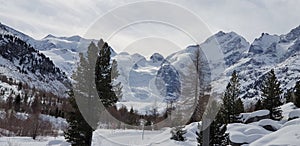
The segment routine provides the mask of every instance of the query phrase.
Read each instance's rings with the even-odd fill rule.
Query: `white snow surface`
[[[70,146],[70,143],[67,143],[64,137],[60,136],[58,137],[38,137],[36,138],[38,139],[34,140],[30,137],[0,137],[0,145],[3,146]]]
[[[270,111],[269,113],[269,110],[260,110],[250,113],[241,113],[242,118],[244,122],[251,118],[256,117],[264,116],[269,115]]]

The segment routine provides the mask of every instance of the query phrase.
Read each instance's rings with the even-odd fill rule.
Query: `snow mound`
[[[277,131],[267,135],[250,144],[250,146],[275,145],[285,146],[290,145],[299,145],[300,143],[300,126],[298,125],[292,125],[281,128]]]
[[[252,118],[259,117],[261,117],[269,115],[270,111],[269,113],[269,110],[257,110],[259,111],[255,111],[251,113],[242,113],[241,116],[243,121],[245,122]]]
[[[229,137],[232,142],[239,144],[248,144],[256,140],[265,135],[270,133],[270,131],[266,130],[265,129],[261,127],[256,125],[252,125],[239,123],[232,123],[234,124],[229,124],[227,127],[227,132],[229,133]]]
[[[282,125],[277,121],[276,121],[269,119],[262,119],[264,120],[260,120],[258,123],[258,127],[259,126],[263,127],[270,126],[275,130],[276,130],[280,129]]]
[[[294,110],[290,112],[288,118],[289,116],[289,119],[299,118],[300,116],[300,109],[295,109],[297,110]]]
[[[290,112],[294,111],[296,108],[296,107],[292,102],[288,102],[290,103],[287,103],[281,106],[282,113],[283,119],[284,120],[288,120]]]
[[[281,127],[286,127],[292,125],[298,125],[300,128],[300,118],[296,118],[298,119],[294,119],[290,121],[289,121],[282,125],[284,126]]]

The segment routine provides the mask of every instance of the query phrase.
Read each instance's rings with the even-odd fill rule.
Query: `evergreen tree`
[[[279,106],[282,105],[282,104],[280,97],[281,93],[282,95],[282,91],[280,87],[280,82],[278,81],[273,69],[269,72],[268,72],[266,77],[263,81],[261,86],[261,90],[263,99],[262,104],[264,108],[270,111],[270,115],[271,119],[276,120],[280,120],[282,117],[282,112]]]
[[[70,97],[70,101],[69,101],[72,106],[72,110],[68,112],[66,116],[69,126],[65,133],[65,137],[72,145],[81,146],[79,145],[88,146],[91,144],[93,129],[97,128],[97,125],[99,121],[101,112],[103,111],[103,107],[101,105],[99,97],[97,93],[95,82],[95,68],[98,55],[99,48],[92,41],[88,47],[87,56],[85,56],[81,53],[79,54],[80,60],[76,71],[72,76],[75,82],[73,84],[73,90],[69,93]],[[102,46],[104,43],[101,39],[98,43],[98,46]]]
[[[80,55],[79,53],[80,59],[80,63],[76,71],[73,75],[74,80],[77,82],[73,84],[75,98],[79,108],[86,121],[95,129],[96,129],[99,121],[101,117],[101,113],[104,112],[104,107],[103,107],[98,94],[97,91],[97,85],[96,76],[98,73],[96,70],[96,65],[98,57],[99,49],[104,43],[102,39],[98,41],[97,45],[93,42],[92,41],[88,47],[87,54],[86,58],[82,53]]]
[[[255,107],[255,111],[260,110],[264,109],[263,108],[261,100],[260,99],[256,102]]]
[[[86,121],[82,115],[76,103],[73,91],[70,91],[69,94],[69,102],[72,107],[72,110],[67,113],[67,117],[66,118],[69,125],[67,129],[68,130],[64,132],[65,139],[73,145],[71,146],[89,146],[91,145],[93,129]]]
[[[112,61],[111,70],[111,74],[112,82],[114,83],[115,81],[118,77],[120,75],[117,67],[118,65],[116,60],[114,60]],[[119,83],[113,84],[113,90],[119,101],[122,99],[123,93],[122,95],[122,91],[123,85],[122,87],[121,82],[117,82]]]
[[[237,122],[239,118],[238,117],[241,111],[245,111],[241,108],[243,108],[242,102],[241,101],[237,102],[238,98],[238,97],[240,94],[240,85],[237,73],[235,72],[237,71],[233,71],[231,79],[226,88],[223,99],[223,105],[221,109],[224,120],[224,121],[226,124],[230,123]],[[240,105],[237,105],[238,104]]]
[[[35,139],[36,139],[37,135],[38,135],[38,131],[40,124],[39,120],[39,116],[41,112],[41,103],[39,97],[35,97],[33,102],[32,103],[31,107],[32,111],[32,121],[33,119],[32,126],[33,126],[32,131],[32,138]]]
[[[96,78],[95,80],[97,91],[101,101],[106,108],[114,105],[118,100],[117,96],[116,95],[113,90],[112,83],[112,76],[111,71],[112,73],[112,68],[110,63],[111,59],[111,53],[110,48],[107,43],[104,43],[104,45],[99,45],[97,46],[101,49],[100,50],[97,60],[95,70],[95,74]]]
[[[15,98],[14,103],[14,109],[17,113],[18,112],[20,111],[21,103],[21,97],[19,93]]]
[[[295,102],[294,99],[295,101],[294,97],[293,99],[294,93],[293,89],[288,89],[284,94],[285,103],[292,102],[294,103]]]
[[[227,124],[223,123],[225,122],[223,117],[222,112],[218,111],[217,115],[216,115],[215,119],[212,120],[212,122],[209,127],[209,146],[221,146],[228,145],[229,143],[229,135],[230,134],[226,133],[227,128]],[[209,116],[215,112],[217,112],[213,110],[217,110],[220,105],[215,101],[212,101],[208,108],[209,110],[205,113]],[[200,129],[203,127],[199,126],[198,125],[200,132],[196,132],[197,138],[198,146],[204,146],[203,139],[203,134],[204,134],[203,130]]]
[[[300,108],[300,81],[297,81],[295,86],[294,89],[295,93],[294,91],[295,101],[296,102],[294,102],[297,107]]]
[[[235,106],[234,104],[236,111],[235,109],[235,114],[238,115],[241,113],[244,113],[245,112],[244,107],[244,105],[241,99],[242,98],[238,98],[235,102]]]

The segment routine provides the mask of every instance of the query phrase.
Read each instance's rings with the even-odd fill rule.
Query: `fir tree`
[[[88,47],[87,55],[86,57],[81,53],[79,54],[80,60],[76,71],[72,76],[75,81],[73,84],[73,90],[69,93],[70,97],[70,101],[69,101],[72,106],[73,110],[69,111],[66,116],[69,126],[65,134],[65,138],[73,145],[80,145],[87,146],[91,144],[92,135],[93,129],[97,128],[97,125],[100,119],[100,115],[103,110],[97,92],[95,82],[95,68],[98,55],[99,48],[92,41]],[[101,39],[98,43],[98,46],[104,43]]]
[[[293,88],[292,89],[288,89],[284,94],[285,103],[292,102],[294,103],[295,102],[294,99],[295,101],[294,97],[294,93]]]
[[[97,60],[95,70],[95,74],[96,78],[95,80],[97,91],[101,101],[106,108],[109,107],[113,106],[118,100],[117,96],[116,95],[113,90],[112,83],[112,68],[110,63],[111,59],[111,53],[110,48],[107,43],[104,43],[104,45],[99,45],[97,46],[101,49],[100,50]]]
[[[227,124],[223,123],[225,122],[223,117],[222,112],[218,111],[217,115],[216,115],[215,119],[212,120],[212,122],[209,127],[209,141],[208,145],[211,146],[219,146],[228,145],[229,143],[229,135],[230,134],[226,133],[227,128]],[[208,111],[206,111],[205,115],[211,116],[218,108],[221,105],[215,101],[212,101],[209,105]],[[197,138],[198,146],[204,146],[203,136],[204,132],[203,131],[203,127],[199,126],[198,125],[200,132],[196,132]]]
[[[238,97],[240,94],[240,85],[237,73],[235,72],[237,71],[233,71],[231,79],[226,88],[223,99],[223,105],[221,109],[222,115],[226,124],[236,122],[239,120],[238,116],[241,111],[243,111],[243,106],[241,101],[237,102],[238,98]],[[237,105],[238,104],[240,105]]]
[[[296,84],[294,88],[294,89],[295,93],[294,91],[295,102],[294,102],[297,107],[300,108],[300,81],[296,82]]]
[[[276,120],[280,120],[282,117],[282,112],[279,106],[282,105],[282,104],[280,97],[281,93],[282,95],[282,91],[280,87],[280,82],[278,81],[273,69],[269,72],[268,72],[266,77],[263,81],[261,86],[261,90],[263,99],[262,104],[264,108],[270,111],[270,115],[271,119]]]
[[[261,100],[260,99],[256,102],[255,107],[255,111],[260,110],[264,109],[263,108]]]
[[[244,107],[244,105],[241,99],[242,98],[238,98],[235,102],[234,107],[235,105],[235,114],[238,115],[241,113],[245,112]]]
[[[67,117],[66,118],[69,125],[67,129],[68,130],[64,132],[64,136],[66,140],[72,144],[72,146],[89,146],[91,145],[93,129],[86,121],[82,115],[76,103],[73,91],[70,91],[69,94],[69,102],[72,107],[72,110],[67,113]]]
[[[116,60],[114,60],[112,61],[111,70],[111,74],[112,82],[114,83],[120,74],[119,73],[117,65],[118,67],[118,65]],[[119,82],[114,84],[113,85],[113,90],[119,101],[122,99],[123,93],[122,95],[122,91],[123,85],[122,87],[121,82]]]
[[[37,135],[38,135],[38,131],[40,124],[39,120],[39,116],[41,112],[41,103],[39,97],[35,97],[33,102],[32,103],[31,107],[32,109],[32,121],[33,119],[32,126],[33,126],[32,131],[32,138],[35,139],[36,139]]]
[[[21,103],[21,97],[19,93],[15,98],[14,103],[14,109],[17,113],[18,112],[20,111]]]

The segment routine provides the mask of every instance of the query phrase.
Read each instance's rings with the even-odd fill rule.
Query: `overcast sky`
[[[32,0],[28,1],[18,0],[0,0],[0,22],[12,27],[39,40],[49,34],[57,36],[66,36],[79,35],[85,37],[98,39],[103,37],[117,52],[126,51],[133,53],[140,53],[144,55],[148,55],[154,52],[160,52],[164,56],[192,44],[203,42],[209,36],[221,30],[226,32],[233,31],[241,35],[251,42],[263,32],[274,34],[283,34],[300,25],[300,0],[173,0],[168,3],[168,0],[152,2],[148,1],[144,2],[133,0],[68,0],[64,1],[60,0]]]

